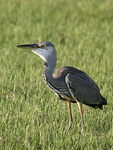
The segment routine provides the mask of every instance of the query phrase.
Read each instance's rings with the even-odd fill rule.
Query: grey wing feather
[[[94,105],[98,104],[97,105],[101,103],[101,95],[98,87],[94,81],[86,74],[84,73],[80,73],[82,74],[77,74],[75,75],[71,74],[67,74],[66,78],[65,79],[66,83],[71,94],[73,98],[74,98],[78,101],[87,105]]]

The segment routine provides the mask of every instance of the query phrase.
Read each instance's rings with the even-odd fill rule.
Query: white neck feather
[[[36,50],[32,50],[35,54],[39,55],[44,61],[45,62],[46,62],[51,73],[53,73],[54,70],[56,66],[57,57],[56,52],[56,50],[54,49],[47,50],[43,49],[38,49]]]

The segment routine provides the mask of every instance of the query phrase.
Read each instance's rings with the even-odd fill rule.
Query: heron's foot
[[[69,120],[69,122],[68,131],[69,131],[72,125],[73,121],[74,120]]]
[[[84,134],[85,129],[85,125],[82,129],[82,134]]]

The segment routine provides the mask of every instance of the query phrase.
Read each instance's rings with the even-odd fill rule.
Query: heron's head
[[[34,53],[38,55],[46,62],[48,62],[50,58],[52,58],[53,55],[56,55],[56,53],[54,45],[50,42],[41,42],[37,44],[33,44],[19,45],[16,47],[24,49],[29,49],[33,51]]]

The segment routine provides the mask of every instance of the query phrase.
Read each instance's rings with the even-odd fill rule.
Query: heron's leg
[[[77,102],[79,109],[82,121],[82,127],[83,125],[82,130],[82,132],[84,128],[85,128],[83,115],[82,108],[82,103],[81,103],[77,101]]]
[[[68,132],[70,129],[73,121],[72,117],[71,108],[71,102],[69,101],[67,101],[67,103],[69,110],[69,121]]]

